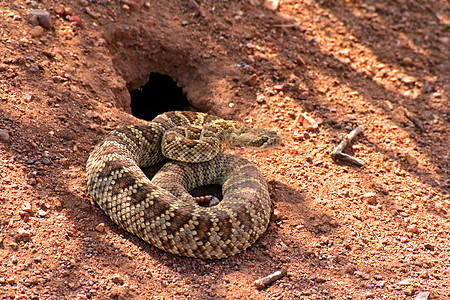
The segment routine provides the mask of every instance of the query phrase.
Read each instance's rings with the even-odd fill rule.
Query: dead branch
[[[348,135],[334,150],[331,155],[334,160],[341,160],[349,162],[356,165],[360,167],[364,166],[364,162],[359,159],[343,152],[349,143],[351,143],[354,138],[364,130],[361,126],[357,126],[354,130],[351,131]]]

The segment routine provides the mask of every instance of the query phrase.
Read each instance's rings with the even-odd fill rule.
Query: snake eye
[[[266,136],[262,136],[261,139],[263,143],[265,143],[270,139]]]

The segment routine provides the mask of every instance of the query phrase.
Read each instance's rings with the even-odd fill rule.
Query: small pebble
[[[274,210],[272,216],[272,221],[277,221],[281,219],[281,214],[279,210],[275,209]]]
[[[315,278],[315,282],[317,283],[321,283],[326,282],[326,279],[324,277],[318,276],[319,277]]]
[[[139,10],[141,9],[144,3],[144,1],[140,0],[121,0],[121,3],[124,3],[123,7],[127,6],[129,11],[129,9]]]
[[[403,290],[403,293],[407,296],[412,296],[414,294],[415,290],[413,287],[410,286],[408,287],[407,288]]]
[[[376,194],[372,192],[368,192],[370,193],[367,193],[362,196],[365,201],[369,204],[372,204],[370,205],[376,204],[377,200],[376,202]]]
[[[435,246],[429,243],[425,243],[424,245],[425,249],[432,251],[434,251],[435,247]]]
[[[418,165],[418,161],[414,156],[407,154],[406,153],[405,157],[408,163],[413,166],[417,166]]]
[[[269,9],[272,10],[276,10],[278,7],[280,3],[280,0],[265,0],[264,2],[264,6]]]
[[[432,94],[433,98],[441,98],[442,96],[443,95],[439,92],[435,92]]]
[[[32,93],[29,92],[25,94],[23,98],[23,99],[25,102],[29,102],[33,100],[34,96]]]
[[[74,14],[74,12],[72,8],[70,7],[65,7],[64,10],[64,15],[70,15],[70,16]]]
[[[250,76],[244,80],[245,83],[251,86],[253,86],[257,85],[257,81],[258,77],[256,74],[254,74]]]
[[[307,91],[302,91],[299,96],[301,100],[302,99],[307,99],[310,95],[311,94]]]
[[[76,25],[80,25],[82,22],[81,18],[75,15],[71,15],[69,19],[69,21],[75,24]]]
[[[30,35],[33,37],[40,37],[44,32],[44,28],[40,26],[37,26],[33,27],[30,31]]]
[[[404,279],[397,283],[397,285],[400,285],[407,286],[411,284],[409,280],[408,279]]]
[[[435,203],[434,207],[437,212],[440,213],[446,214],[447,212],[442,203],[438,201],[436,202]]]
[[[123,285],[125,281],[124,281],[123,277],[118,274],[116,274],[112,276],[111,279],[113,282],[119,285]]]
[[[8,131],[3,129],[0,129],[0,141],[6,143],[8,143],[10,140],[10,136]]]
[[[15,242],[13,241],[11,241],[7,243],[7,246],[11,248],[13,251],[17,251],[19,249],[19,245]]]
[[[380,275],[374,275],[374,279],[378,281],[383,280],[383,277]]]
[[[417,233],[418,231],[418,226],[416,224],[412,224],[407,227],[407,231],[413,233]]]
[[[211,207],[218,205],[220,202],[220,200],[218,198],[214,197],[209,201],[209,202],[208,206]]]
[[[31,178],[29,179],[29,183],[31,186],[35,186],[37,184],[37,180],[35,178]]]
[[[29,67],[29,70],[32,72],[37,72],[39,71],[39,67],[37,65],[33,64]]]
[[[99,116],[99,114],[95,111],[90,110],[90,112],[89,110],[86,114],[87,117],[92,118],[98,118]]]
[[[29,241],[31,238],[31,233],[23,228],[18,228],[17,232],[16,233],[15,238],[16,242],[25,241]]]
[[[278,84],[280,85],[274,85],[273,88],[278,91],[279,91],[283,90],[284,86],[283,84]]]
[[[402,61],[403,63],[404,64],[410,66],[408,65],[412,65],[412,59],[409,57],[404,57]]]
[[[32,211],[31,203],[27,201],[23,203],[21,209],[23,210],[21,211],[27,212],[28,212],[28,213]]]
[[[40,161],[45,165],[50,165],[51,164],[51,160],[49,158],[45,157]]]
[[[414,299],[415,300],[428,300],[429,295],[430,297],[430,292],[428,291],[421,291],[423,292],[419,292]]]
[[[55,7],[54,10],[56,14],[60,15],[64,15],[64,9],[65,9],[63,5],[59,5]]]
[[[28,22],[33,25],[40,25],[45,28],[47,29],[51,29],[52,27],[52,21],[50,13],[44,10],[38,9],[34,9],[29,13],[28,18]]]
[[[95,228],[95,230],[101,233],[103,233],[105,229],[105,224],[103,223],[99,223]]]
[[[37,214],[41,217],[45,217],[48,213],[47,211],[40,209],[37,211]]]
[[[259,94],[258,96],[257,94],[256,101],[256,102],[261,103],[263,103],[265,100],[265,96],[263,94]]]
[[[94,11],[89,7],[86,7],[85,9],[86,13],[95,19],[97,19],[102,15]]]

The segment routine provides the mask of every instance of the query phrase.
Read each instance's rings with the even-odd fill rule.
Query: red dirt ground
[[[314,0],[283,1],[274,12],[257,1],[148,1],[139,9],[132,9],[115,0],[24,1],[0,1],[0,299],[419,299],[447,299],[450,295],[450,159],[449,108],[450,72],[450,5],[448,1],[403,0],[391,1]],[[278,131],[283,139],[281,147],[262,153],[235,147],[229,151],[253,161],[268,179],[275,213],[267,232],[251,248],[232,258],[216,261],[181,258],[166,254],[116,227],[94,203],[86,189],[85,162],[94,145],[115,127],[143,122],[130,115],[130,91],[145,84],[151,71],[170,75],[184,90],[193,108]],[[364,128],[363,134],[356,139],[349,153],[365,162],[363,168],[331,160],[330,153],[357,124]],[[48,29],[37,29],[26,20],[33,7],[49,11],[54,24]],[[252,282],[283,267],[288,269],[287,275],[259,292]],[[301,120],[302,113],[319,123],[315,130]]]

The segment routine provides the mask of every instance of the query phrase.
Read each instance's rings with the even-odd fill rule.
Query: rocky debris
[[[40,9],[34,9],[29,13],[28,17],[28,21],[31,25],[35,26],[39,25],[46,29],[50,30],[52,27],[52,21],[50,13],[44,10]]]

